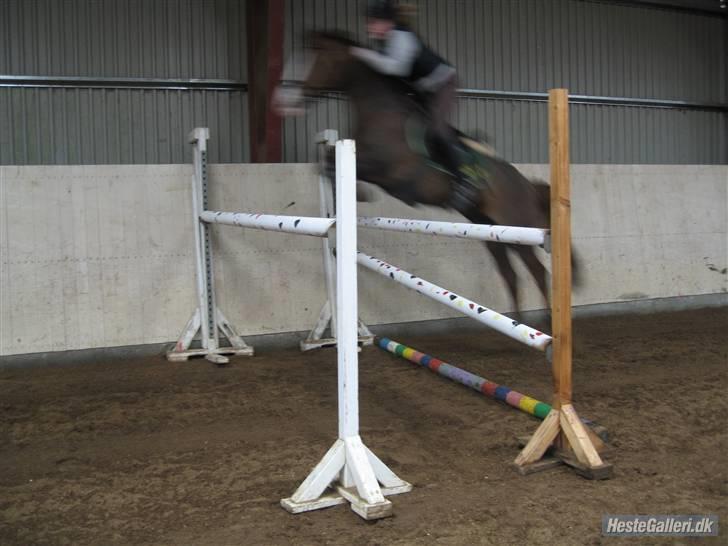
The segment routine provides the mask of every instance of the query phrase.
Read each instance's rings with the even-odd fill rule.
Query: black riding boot
[[[466,176],[462,172],[460,168],[461,162],[459,156],[459,152],[456,144],[449,140],[440,137],[439,142],[440,153],[443,164],[446,168],[455,178],[453,186],[453,194],[450,200],[450,205],[456,210],[464,214],[477,206],[478,190],[474,183]]]

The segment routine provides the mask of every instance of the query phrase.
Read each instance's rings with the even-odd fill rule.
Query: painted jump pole
[[[524,474],[552,467],[554,462],[568,464],[586,477],[594,479],[603,479],[611,476],[612,466],[602,460],[594,443],[572,405],[571,250],[569,147],[569,116],[568,91],[564,89],[552,89],[549,93],[549,152],[551,168],[551,189],[550,194],[552,251],[552,367],[554,382],[553,407],[515,460],[514,465]],[[555,457],[550,461],[542,459],[550,449]]]
[[[332,218],[325,218],[275,215],[254,213],[203,211],[200,215],[200,220],[207,223],[228,225],[260,230],[306,235],[321,237],[326,237],[336,220]]]
[[[437,235],[458,238],[536,246],[546,245],[549,235],[549,230],[522,227],[449,222],[376,217],[359,217],[358,222],[359,227],[392,231]]]
[[[546,351],[552,340],[551,336],[516,321],[488,308],[432,283],[377,258],[359,252],[357,258],[359,265],[378,273],[390,279],[457,311],[462,313],[518,341],[538,350]]]
[[[425,367],[436,373],[449,379],[462,384],[486,396],[493,398],[533,416],[543,420],[553,408],[545,403],[467,371],[448,363],[387,338],[379,338],[376,343],[380,348],[414,363]]]

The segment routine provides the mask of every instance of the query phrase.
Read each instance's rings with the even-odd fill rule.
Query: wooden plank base
[[[526,475],[556,467],[565,464],[572,468],[580,475],[588,479],[602,480],[611,478],[613,474],[612,465],[601,458],[612,450],[589,428],[583,424],[571,405],[567,404],[559,410],[552,410],[533,436],[519,439],[523,448],[513,464],[520,474]]]
[[[591,468],[581,464],[571,453],[557,450],[551,446],[542,458],[535,462],[523,465],[513,463],[513,468],[520,474],[524,476],[556,468],[561,466],[566,465],[574,469],[577,474],[587,479],[599,480],[610,479],[613,475],[613,464],[603,460],[602,465],[596,466]],[[601,449],[597,449],[601,457],[610,457],[615,449],[607,444],[602,444]],[[526,446],[531,437],[518,437],[519,447]]]
[[[212,362],[219,364],[225,364],[229,362],[228,356],[254,356],[254,348],[247,346],[242,348],[228,347],[223,347],[213,350],[200,348],[196,349],[191,348],[184,351],[177,351],[171,350],[166,353],[167,359],[172,362],[182,362],[194,357],[204,357]]]

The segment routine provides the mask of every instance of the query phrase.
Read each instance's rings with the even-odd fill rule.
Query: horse
[[[508,225],[548,229],[550,225],[550,207],[549,186],[543,181],[529,180],[511,164],[498,156],[486,145],[457,132],[461,152],[466,158],[461,170],[470,169],[468,178],[477,182],[468,200],[458,198],[457,178],[437,161],[437,156],[428,150],[428,135],[429,117],[404,81],[380,74],[352,55],[349,50],[357,43],[342,34],[315,32],[308,37],[314,54],[304,81],[297,86],[282,83],[274,94],[274,107],[283,115],[303,112],[304,99],[336,91],[346,94],[350,100],[356,119],[353,136],[357,144],[357,179],[377,185],[396,198],[412,206],[418,204],[455,209],[472,223]],[[518,279],[508,255],[509,251],[519,256],[532,276],[549,309],[549,300],[546,270],[532,247],[487,241],[485,246],[493,258],[509,292],[516,318],[520,317]],[[576,285],[578,271],[574,268],[573,279]]]

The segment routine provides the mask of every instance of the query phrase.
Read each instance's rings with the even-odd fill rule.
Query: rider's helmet
[[[396,8],[392,0],[369,0],[367,5],[366,16],[371,19],[394,20],[396,16]]]

